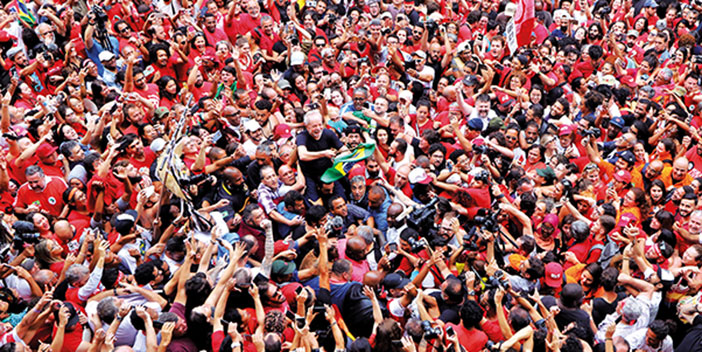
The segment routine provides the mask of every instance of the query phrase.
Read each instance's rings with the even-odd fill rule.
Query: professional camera
[[[440,327],[432,327],[431,322],[427,320],[423,320],[421,324],[424,334],[425,339],[428,340],[437,338],[441,335],[442,331]]]
[[[494,275],[488,278],[487,277],[487,282],[485,284],[486,288],[496,288],[500,287],[504,289],[508,289],[505,283],[505,275],[503,271],[501,270],[497,270]]]
[[[484,230],[493,233],[499,231],[499,223],[497,219],[499,212],[491,212],[490,215],[476,215],[474,218],[474,222],[481,225],[479,226]]]
[[[421,250],[425,248],[426,244],[425,240],[420,239],[416,239],[411,237],[408,238],[408,243],[410,244],[411,248],[411,252],[416,253],[420,252]]]
[[[582,132],[582,136],[585,137],[589,137],[591,136],[595,138],[596,139],[600,137],[601,135],[601,131],[600,129],[596,127],[593,127],[589,129]]]
[[[334,216],[326,222],[325,227],[325,231],[328,232],[330,237],[338,238],[341,237],[342,233],[341,232],[343,228],[344,224],[343,218],[339,216]]]
[[[100,6],[93,6],[91,9],[91,13],[94,15],[96,23],[97,26],[101,26],[104,27],[108,20],[108,17],[104,9]]]
[[[426,205],[422,207],[411,212],[407,217],[407,222],[408,226],[416,230],[420,233],[427,233],[433,227],[433,223],[437,210],[435,206],[439,200],[439,198],[435,197]]]
[[[597,14],[601,17],[603,17],[611,13],[612,9],[610,6],[602,6],[597,12]]]
[[[40,234],[36,229],[33,223],[25,221],[16,221],[12,226],[15,232],[13,240],[13,248],[19,251],[23,250],[26,245],[35,244],[39,243],[40,238]]]
[[[472,148],[473,151],[478,154],[487,154],[489,149],[486,144],[483,144],[479,145],[473,145]]]

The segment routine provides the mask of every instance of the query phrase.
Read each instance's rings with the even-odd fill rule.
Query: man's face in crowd
[[[321,138],[323,131],[323,124],[322,120],[320,116],[313,116],[309,119],[309,123],[305,126],[308,132],[313,138],[313,139],[318,140]]]
[[[131,28],[126,23],[122,23],[117,27],[118,33],[121,37],[125,39],[129,39],[131,36]]]
[[[441,164],[444,160],[444,153],[439,150],[434,151],[430,156],[430,163],[436,168],[440,167]]]
[[[476,103],[476,108],[479,116],[482,117],[487,117],[490,111],[490,102],[488,101],[480,101]]]
[[[532,144],[535,142],[538,136],[538,128],[535,126],[528,126],[525,130],[525,138],[527,142],[527,143]]]
[[[366,191],[366,186],[364,182],[356,182],[351,185],[351,197],[356,201],[358,201],[362,200],[365,195]]]
[[[507,144],[508,147],[513,149],[517,147],[518,143],[518,131],[514,129],[508,129],[505,133],[505,137]]]
[[[215,32],[216,26],[216,20],[214,16],[208,16],[206,17],[205,18],[205,27],[208,32],[213,33]]]
[[[678,207],[678,212],[681,217],[686,218],[693,212],[696,204],[695,200],[689,199],[682,199],[680,202],[679,209]],[[702,221],[700,221],[701,226],[702,225]],[[692,224],[692,220],[691,218],[691,222]]]
[[[368,173],[371,178],[376,178],[378,177],[380,172],[380,168],[378,162],[374,160],[368,160],[366,164],[366,168]]]
[[[672,175],[673,180],[679,181],[684,179],[688,172],[687,161],[683,159],[679,159],[674,162],[673,166]]]
[[[400,167],[399,167],[396,173],[395,182],[395,186],[399,189],[403,188],[408,182],[408,176],[410,171],[411,171],[409,166],[405,165],[404,165]]]
[[[320,187],[320,193],[324,195],[329,196],[333,194],[334,192],[334,183],[322,183]]]
[[[30,188],[31,189],[36,192],[42,192],[46,185],[44,176],[39,173],[35,173],[35,174],[27,176],[26,177],[27,182]]]
[[[284,165],[280,167],[279,172],[279,176],[282,182],[287,185],[293,185],[295,182],[295,174],[294,170],[290,167],[286,165]]]
[[[267,167],[261,171],[261,182],[268,187],[274,190],[278,188],[278,184],[279,180],[273,168],[271,168]]]
[[[348,214],[348,210],[345,199],[341,198],[337,198],[331,203],[332,209],[332,214],[345,218]]]
[[[659,53],[661,53],[667,50],[667,43],[665,39],[661,36],[656,36],[653,41],[654,43],[655,51]]]
[[[358,91],[359,92],[354,92],[353,98],[353,102],[355,110],[358,111],[362,111],[364,108],[364,104],[367,100],[367,96],[365,93]]]
[[[247,9],[248,13],[252,18],[257,19],[260,15],[260,8],[257,1],[253,0],[252,0],[248,2]]]
[[[656,349],[658,349],[663,341],[663,339],[658,338],[654,332],[650,329],[647,329],[645,337],[646,345],[651,348]]]
[[[265,35],[268,36],[274,35],[273,34],[273,23],[272,19],[267,19],[262,21],[261,22],[261,26]]]

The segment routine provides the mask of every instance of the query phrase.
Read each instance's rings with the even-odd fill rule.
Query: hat
[[[508,17],[513,17],[516,12],[517,8],[517,6],[515,3],[511,3],[511,2],[507,4],[504,10],[504,14]]]
[[[462,41],[457,47],[457,52],[460,53],[467,51],[471,49],[470,43],[467,41]]]
[[[607,85],[611,87],[616,87],[618,86],[618,82],[616,78],[612,75],[606,75],[601,78],[600,83],[604,85]]]
[[[292,136],[290,126],[284,123],[282,123],[275,127],[273,137],[274,141],[282,138],[288,138]]]
[[[575,126],[573,125],[562,125],[559,129],[559,136],[564,136],[572,134],[575,130]]]
[[[164,116],[168,115],[169,111],[167,107],[161,106],[162,107],[158,107],[154,112],[154,117],[158,120],[162,119]]]
[[[413,99],[413,94],[411,91],[407,90],[403,90],[399,92],[398,97],[399,100],[403,100],[412,101]]]
[[[512,254],[508,256],[508,259],[509,265],[512,269],[517,270],[519,270],[520,264],[528,258],[519,254]]]
[[[620,216],[619,221],[617,224],[617,227],[621,227],[622,228],[627,226],[630,224],[634,224],[638,221],[637,217],[633,214],[629,212],[625,212]]]
[[[404,3],[410,3],[414,4],[414,0],[404,0]]]
[[[136,221],[138,214],[135,210],[129,209],[123,213],[112,216],[111,222],[113,227],[120,235],[125,236],[130,232]]]
[[[615,116],[610,120],[610,124],[620,129],[624,128],[626,124],[625,123],[624,119],[620,116]]]
[[[477,118],[474,118],[467,121],[467,127],[473,130],[480,131],[482,131],[483,127],[483,122],[481,119]]]
[[[294,247],[295,242],[293,241],[292,241],[279,240],[274,243],[274,255],[276,255],[282,252],[290,249]]]
[[[500,130],[504,128],[505,128],[504,122],[501,117],[496,117],[492,119],[491,119],[488,124],[488,129],[493,130]]]
[[[655,0],[646,0],[645,4],[644,2],[644,7],[649,8],[647,7],[657,8],[658,6],[658,5]]]
[[[449,106],[449,112],[462,112],[462,111],[457,103],[451,103]]]
[[[624,300],[621,312],[622,318],[628,322],[637,320],[643,312],[644,307],[642,303],[635,297],[629,297]]]
[[[625,170],[618,170],[614,175],[614,179],[620,182],[629,183],[631,182],[632,178],[632,177],[629,171]]]
[[[345,135],[354,134],[361,134],[362,132],[362,130],[360,126],[356,124],[351,124],[344,128],[343,132]]]
[[[556,179],[556,175],[554,170],[549,166],[545,167],[547,168],[536,169],[536,174],[548,180],[551,180]]]
[[[71,170],[68,175],[67,180],[70,184],[71,179],[78,179],[84,185],[86,185],[88,180],[87,177],[87,172],[85,168],[80,164],[74,167]]]
[[[655,26],[659,31],[663,31],[667,26],[666,20],[664,19],[662,19],[657,21]]]
[[[388,18],[392,19],[393,17],[391,13],[387,11],[386,11],[382,13],[380,17],[381,19],[384,18]]]
[[[386,275],[382,282],[383,286],[387,289],[403,289],[406,285],[410,283],[409,279],[397,273],[391,273]]]
[[[426,59],[427,55],[426,54],[423,50],[418,50],[411,55],[416,56],[422,59]]]
[[[620,78],[621,85],[622,84],[631,88],[635,88],[636,86],[635,78],[631,76],[627,75]]]
[[[154,152],[157,153],[163,150],[167,143],[164,139],[160,138],[157,138],[152,141],[150,145],[150,149]]]
[[[271,275],[282,276],[292,274],[296,270],[296,266],[294,262],[289,262],[282,260],[275,260],[272,264],[271,271]]]
[[[303,64],[305,60],[305,56],[303,52],[299,51],[296,51],[292,53],[290,61],[290,65],[292,66],[301,65]]]
[[[288,89],[292,89],[292,87],[290,83],[286,80],[284,79],[280,79],[282,80],[278,81],[278,86],[281,90]]]
[[[383,65],[382,63],[375,66],[371,69],[371,74],[373,75],[377,75],[380,70],[385,70],[386,72],[388,71],[388,67],[384,64]]]
[[[217,238],[229,243],[233,246],[236,243],[240,241],[240,237],[238,233],[232,232],[231,233],[227,233],[220,236]],[[218,243],[218,257],[224,257],[227,253],[228,255],[228,249],[222,245]],[[227,216],[225,216],[224,219],[227,219]]]
[[[479,83],[477,77],[473,75],[468,75],[464,77],[462,81],[464,85],[469,86],[476,85]]]
[[[562,277],[563,272],[563,268],[558,262],[552,262],[545,265],[545,284],[550,287],[555,288],[560,287],[563,283]]]
[[[71,302],[65,301],[60,303],[62,304],[61,305],[66,307],[68,308],[69,316],[68,321],[66,325],[66,329],[70,329],[74,326],[79,322],[79,316],[77,311]],[[59,321],[59,310],[55,311],[54,312],[54,317],[56,321]]]
[[[14,59],[14,56],[23,50],[20,47],[16,46],[8,50],[6,54],[8,59]]]
[[[252,132],[257,130],[262,128],[261,127],[260,125],[257,121],[253,120],[249,120],[244,123],[244,131],[247,132]]]
[[[629,36],[633,36],[638,38],[639,34],[640,35],[638,31],[634,29],[631,29],[627,31],[626,35]]]
[[[36,155],[41,159],[43,159],[49,156],[57,150],[59,148],[49,145],[51,144],[46,143],[42,143],[36,151]]]
[[[636,162],[636,158],[632,151],[626,150],[624,151],[619,153],[619,157],[623,159],[628,163],[631,165],[635,164]]]
[[[408,176],[408,179],[411,184],[428,184],[432,182],[432,179],[426,172],[423,167],[417,167],[410,171],[410,172]]]
[[[110,51],[104,50],[103,50],[98,55],[100,62],[105,62],[110,60],[116,57],[115,54]]]

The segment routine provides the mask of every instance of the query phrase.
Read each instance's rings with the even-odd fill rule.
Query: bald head
[[[231,184],[236,185],[241,185],[244,181],[242,172],[238,169],[234,167],[227,167],[224,171],[223,173],[225,177]]]
[[[680,181],[684,179],[688,172],[689,160],[685,157],[681,157],[674,160],[673,169],[671,175],[673,180]]]
[[[402,213],[403,209],[402,205],[399,203],[393,203],[388,207],[387,214],[389,216],[396,217]]]
[[[377,287],[380,283],[382,281],[383,277],[378,271],[369,271],[364,274],[363,280],[363,284],[369,286],[373,287]]]
[[[353,236],[347,240],[347,248],[348,248],[355,251],[364,251],[367,245],[365,240],[360,236]]]
[[[54,231],[57,237],[63,241],[66,242],[70,241],[74,236],[73,229],[69,222],[65,220],[58,220],[54,225]]]

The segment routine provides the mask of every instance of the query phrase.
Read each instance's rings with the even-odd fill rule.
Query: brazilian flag
[[[351,169],[356,163],[369,157],[373,154],[376,146],[372,143],[365,144],[359,144],[350,154],[338,157],[334,160],[334,165],[325,171],[320,180],[325,183],[330,183],[346,176]]]
[[[9,7],[10,11],[14,11],[17,12],[19,19],[31,26],[36,25],[37,21],[32,12],[28,9],[24,0],[15,0],[11,2]]]

